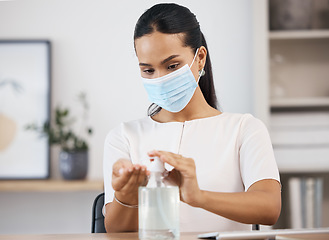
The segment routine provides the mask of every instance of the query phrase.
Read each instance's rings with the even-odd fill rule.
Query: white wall
[[[108,131],[123,121],[127,121],[145,116],[149,102],[139,77],[139,71],[133,47],[133,34],[134,26],[139,16],[148,8],[159,1],[143,0],[134,1],[84,0],[22,0],[20,1],[0,1],[0,39],[49,39],[52,43],[52,106],[59,104],[67,105],[73,108],[76,106],[75,97],[82,90],[86,91],[90,100],[90,122],[95,132],[91,140],[90,164],[89,179],[102,179],[102,167],[103,141]],[[189,7],[196,15],[207,40],[214,71],[215,85],[222,110],[230,112],[253,112],[252,99],[252,92],[253,86],[251,68],[252,57],[251,28],[251,1],[239,0],[226,1],[222,0],[186,0],[176,2]],[[7,232],[2,226],[3,217],[0,217],[0,233]],[[50,232],[60,232],[66,229],[54,227]],[[0,204],[0,216],[3,216],[5,206]],[[81,233],[90,231],[81,227]],[[51,195],[44,194],[46,198],[51,199]],[[2,202],[3,193],[0,193],[0,202]],[[52,157],[56,162],[56,153]],[[56,211],[53,207],[50,211]]]

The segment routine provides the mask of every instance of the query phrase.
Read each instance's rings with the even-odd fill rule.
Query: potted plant
[[[79,179],[83,179],[86,177],[88,169],[88,152],[89,146],[86,140],[86,137],[92,135],[92,128],[83,126],[78,136],[73,128],[73,124],[78,120],[73,118],[70,115],[70,111],[68,108],[57,106],[53,114],[54,118],[50,122],[46,121],[41,127],[34,123],[26,126],[26,130],[32,130],[38,132],[43,136],[48,137],[49,145],[59,145],[61,150],[59,156],[59,165],[60,171],[63,177],[68,180]],[[81,120],[86,120],[87,114],[89,107],[87,103],[85,92],[78,95],[78,99],[83,108],[83,115]]]

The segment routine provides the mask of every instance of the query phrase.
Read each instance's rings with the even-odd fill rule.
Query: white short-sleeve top
[[[200,189],[217,192],[240,192],[247,191],[252,184],[263,179],[273,179],[280,181],[279,174],[268,132],[264,124],[250,114],[224,113],[215,116],[183,122],[177,122],[159,123],[148,117],[122,124],[110,131],[105,140],[103,168],[104,172],[105,204],[112,201],[114,193],[111,183],[112,171],[112,164],[120,158],[130,159],[135,164],[142,164],[147,166],[149,162],[148,152],[152,150],[162,150],[180,154],[185,157],[193,158],[196,165],[196,174]],[[195,208],[181,202],[180,211],[180,231],[185,232],[227,231],[242,230],[250,230],[252,226],[232,221],[200,208]],[[165,167],[170,171],[170,166]]]

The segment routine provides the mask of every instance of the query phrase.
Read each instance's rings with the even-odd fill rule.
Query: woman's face
[[[166,34],[155,31],[151,34],[144,36],[135,40],[135,45],[137,57],[138,57],[141,74],[142,77],[151,79],[161,77],[170,73],[178,69],[187,64],[191,67],[191,70],[196,80],[198,78],[199,64],[199,53],[192,66],[190,66],[193,60],[195,54],[192,48],[183,46],[183,34]]]

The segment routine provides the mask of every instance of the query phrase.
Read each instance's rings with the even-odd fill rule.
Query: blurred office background
[[[67,106],[74,111],[77,107],[76,96],[81,90],[87,94],[89,103],[89,114],[88,123],[93,129],[93,134],[89,139],[89,163],[87,179],[80,181],[64,181],[58,169],[59,148],[51,148],[50,179],[38,184],[39,180],[28,181],[28,187],[21,181],[2,181],[0,187],[0,234],[25,233],[77,233],[90,232],[91,224],[91,208],[93,200],[102,190],[102,169],[103,145],[106,134],[120,122],[145,117],[149,103],[139,77],[139,69],[133,46],[133,36],[134,26],[139,16],[147,9],[159,1],[143,0],[133,1],[85,0],[17,0],[15,1],[0,1],[0,40],[49,40],[51,44],[51,111],[59,104]],[[300,122],[303,129],[305,123],[312,122],[312,114],[316,108],[318,117],[315,128],[321,125],[320,132],[329,127],[327,112],[329,105],[326,98],[329,92],[321,93],[321,101],[311,105],[298,102],[297,106],[288,101],[298,98],[305,102],[305,98],[301,95],[289,95],[292,88],[301,92],[313,85],[320,86],[307,96],[316,100],[319,89],[329,90],[328,78],[329,60],[329,37],[328,30],[311,30],[312,26],[306,26],[302,31],[307,34],[299,38],[292,29],[286,29],[289,36],[281,36],[282,30],[275,29],[270,32],[269,19],[269,1],[257,0],[207,1],[186,0],[174,2],[188,7],[197,17],[207,41],[213,67],[216,90],[221,110],[228,112],[251,113],[265,122],[275,139],[280,159],[278,162],[284,183],[283,188],[283,212],[276,227],[285,228],[292,227],[289,191],[289,182],[292,178],[301,182],[305,179],[313,179],[312,187],[317,184],[317,178],[321,180],[319,186],[325,188],[329,166],[326,154],[329,148],[326,135],[319,140],[320,150],[318,145],[305,154],[313,159],[306,157],[299,162],[300,156],[285,152],[280,149],[301,148],[283,140],[290,139],[311,138],[297,130],[297,135],[292,136],[281,130],[294,128],[296,122]],[[291,69],[306,69],[311,64],[311,71],[317,71],[320,79],[316,84],[305,81],[286,87],[279,82],[270,82],[278,76],[295,78],[294,72],[285,73],[284,65]],[[323,191],[321,196],[321,226],[329,226],[329,219],[325,214],[329,209],[328,191]],[[297,64],[289,60],[291,56],[307,47],[310,49],[305,56],[296,56]],[[282,50],[287,48],[286,40],[292,46],[301,45],[300,49]],[[310,64],[306,57],[310,55],[314,56]],[[291,156],[297,156],[291,162],[285,163]],[[324,1],[322,6],[325,10],[328,3]],[[304,121],[300,121],[299,114],[303,114]],[[316,139],[319,132],[312,132]],[[302,141],[302,146],[311,144]],[[303,59],[301,66],[297,60]],[[279,35],[271,34],[277,30]]]

